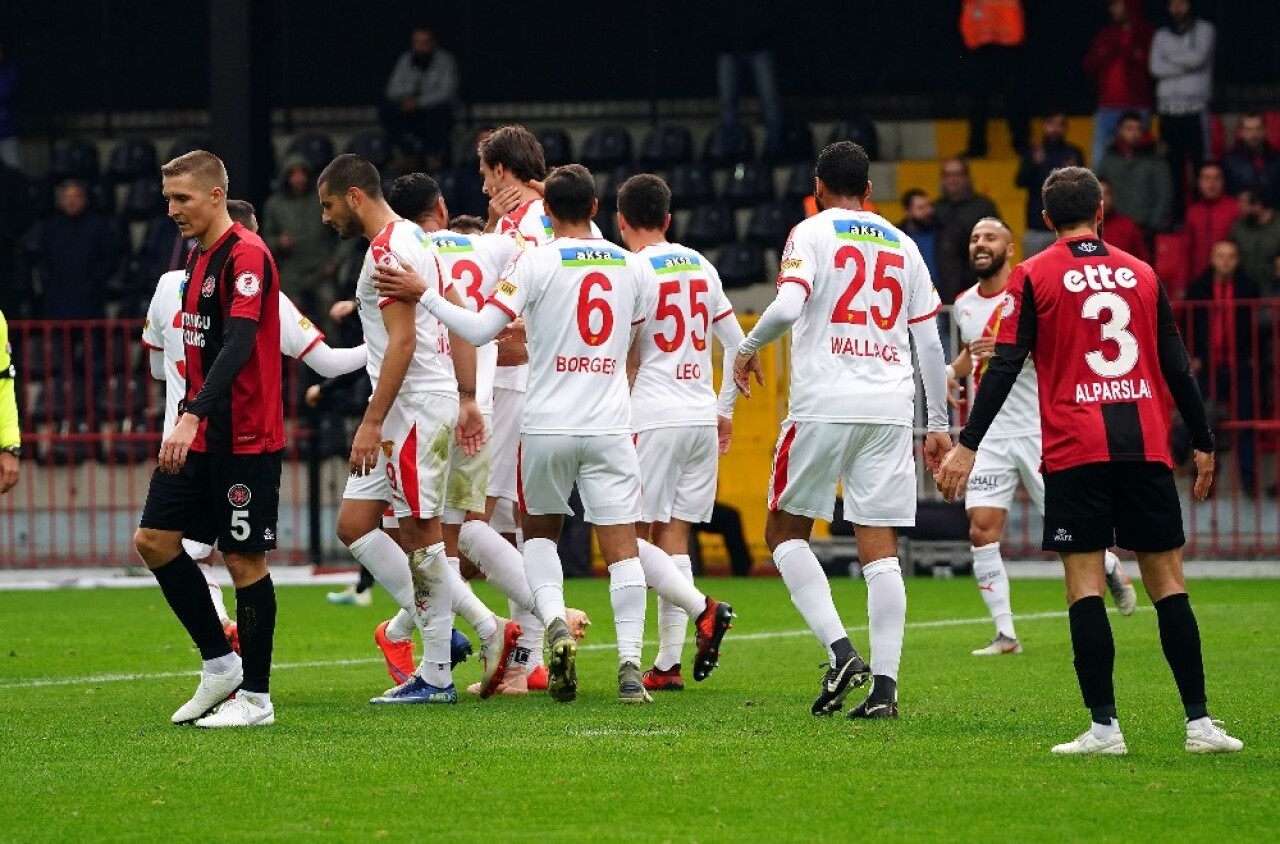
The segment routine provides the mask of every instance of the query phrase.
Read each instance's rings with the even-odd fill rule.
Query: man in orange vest
[[[1026,151],[1029,145],[1030,132],[1023,80],[1026,70],[1019,66],[1025,34],[1024,16],[1020,0],[963,0],[960,24],[960,32],[967,51],[964,60],[969,81],[969,134],[966,158],[983,158],[987,152],[986,126],[990,95],[993,89],[1000,88],[1004,96],[1004,104],[1014,148],[1020,154]]]

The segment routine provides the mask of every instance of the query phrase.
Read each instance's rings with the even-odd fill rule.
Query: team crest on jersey
[[[309,331],[313,326],[312,321],[308,318],[304,316],[299,321],[299,327],[304,331]]]
[[[252,297],[257,295],[261,289],[261,278],[256,274],[251,271],[245,271],[238,274],[235,278],[234,285],[237,292],[244,297]]]
[[[204,281],[201,287],[201,297],[208,298],[212,297],[216,287],[216,278],[212,276],[208,276]]]
[[[227,496],[227,500],[232,507],[238,509],[247,507],[251,500],[252,495],[250,489],[244,484],[237,483],[233,485],[228,489]]]
[[[391,457],[393,449],[393,441],[381,441],[381,448],[385,457],[389,459]]]
[[[374,264],[381,267],[399,268],[401,265],[399,260],[395,254],[389,249],[384,246],[377,245],[371,247]]]
[[[1005,294],[1000,310],[1001,319],[1011,316],[1015,309],[1015,302],[1013,297],[1009,294]]]
[[[1097,246],[1095,243],[1088,241],[1083,241],[1077,244],[1079,251],[1087,253],[1092,253],[1097,250]]]
[[[783,272],[799,270],[803,265],[802,259],[796,258],[788,258],[781,261],[780,268]]]

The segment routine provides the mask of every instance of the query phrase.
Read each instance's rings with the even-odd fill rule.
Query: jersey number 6
[[[577,307],[577,321],[578,329],[583,340],[590,347],[600,346],[609,339],[614,325],[614,317],[609,301],[602,297],[591,295],[597,287],[603,291],[610,291],[614,288],[607,276],[599,272],[592,272],[585,277],[580,286]],[[600,330],[593,330],[591,326],[593,313],[600,313]]]

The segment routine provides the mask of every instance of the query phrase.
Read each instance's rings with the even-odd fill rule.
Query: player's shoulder
[[[429,233],[428,238],[442,256],[449,256],[476,251],[478,244],[478,235],[464,234],[445,229]]]
[[[975,284],[957,293],[954,301],[957,306],[963,304],[971,304],[979,298],[979,285]]]
[[[185,270],[173,270],[165,272],[161,275],[157,282],[156,289],[156,296],[160,296],[178,289],[184,281],[186,274]]]
[[[431,242],[429,235],[417,224],[408,220],[397,220],[389,227],[389,240],[393,248],[419,246],[428,246]]]

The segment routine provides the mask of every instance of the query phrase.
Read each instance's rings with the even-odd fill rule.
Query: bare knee
[[[268,572],[266,561],[266,554],[262,552],[225,552],[223,556],[225,564],[236,588],[242,588],[251,585],[266,576]]]
[[[969,538],[972,546],[978,548],[993,544],[1000,541],[1004,525],[1004,511],[992,508],[976,508],[969,511]]]
[[[134,534],[134,545],[139,555],[147,566],[151,568],[156,568],[165,564],[177,557],[181,550],[181,540],[180,535],[169,531],[162,531],[146,528],[139,528]]]

